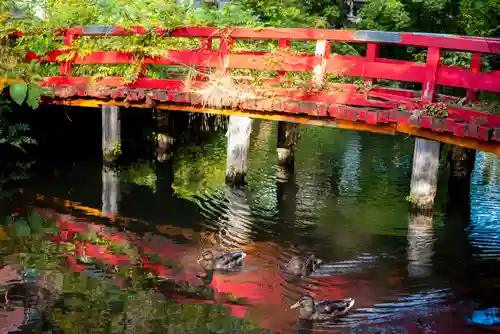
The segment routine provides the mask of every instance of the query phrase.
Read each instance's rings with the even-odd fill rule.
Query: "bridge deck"
[[[355,122],[359,127],[363,123],[371,128],[407,129],[403,132],[429,138],[447,141],[464,142],[463,146],[477,148],[500,154],[500,116],[487,113],[487,106],[478,103],[478,91],[500,93],[500,71],[482,71],[482,60],[485,56],[500,55],[500,39],[434,34],[341,30],[268,28],[264,29],[187,27],[170,31],[157,29],[153,32],[166,38],[189,38],[199,41],[199,48],[191,50],[169,50],[164,56],[146,57],[126,51],[96,51],[83,55],[75,54],[68,60],[74,42],[82,38],[103,38],[113,36],[142,35],[148,33],[147,28],[137,27],[128,29],[106,26],[87,26],[54,32],[64,40],[67,49],[53,51],[41,56],[29,51],[26,60],[60,64],[59,76],[44,78],[43,85],[50,89],[55,98],[44,97],[43,102],[76,105],[92,105],[110,103],[147,107],[158,107],[175,105],[239,110],[256,115],[262,113],[281,115],[285,117],[308,117],[324,122]],[[137,80],[127,83],[124,77],[109,77],[98,80],[92,78],[72,76],[73,65],[113,65],[117,64],[139,64],[140,72]],[[381,45],[415,46],[427,50],[425,63],[388,59],[380,56]],[[191,75],[155,79],[148,77],[148,68],[153,65],[182,67],[193,70]],[[332,43],[366,43],[366,54],[362,56],[344,56],[332,53]],[[471,52],[469,67],[449,66],[442,63],[443,52]],[[237,41],[273,41],[278,49],[271,51],[236,50]],[[383,87],[380,80],[413,83],[423,88],[419,91]],[[467,90],[466,99],[438,94],[439,85]],[[315,53],[295,52],[290,47],[294,41],[315,42]],[[310,79],[298,86],[290,80],[290,74],[310,72]],[[252,73],[263,74],[257,81]],[[246,70],[250,75],[241,76],[241,70]],[[332,77],[347,79],[331,81]]]

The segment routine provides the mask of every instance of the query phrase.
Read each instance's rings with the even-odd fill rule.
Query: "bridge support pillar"
[[[450,177],[460,179],[468,179],[473,170],[475,161],[476,151],[472,149],[462,147],[454,145],[452,145],[450,150],[448,154],[448,160],[450,164]]]
[[[428,209],[433,207],[437,189],[438,173],[440,162],[440,151],[441,143],[425,139],[416,138],[413,160],[413,164],[409,199],[413,204],[415,208],[422,209]]]
[[[230,116],[228,130],[226,135],[228,139],[227,148],[226,179],[226,183],[237,186],[244,184],[244,179],[248,169],[248,152],[250,139],[250,135],[252,130],[252,119],[248,117],[238,116]]]
[[[277,152],[278,158],[278,165],[285,167],[293,171],[294,161],[294,157],[295,149],[298,139],[298,124],[290,122],[286,122],[280,121],[278,124]]]
[[[103,105],[102,108],[102,149],[103,159],[104,163],[111,163],[115,161],[121,153],[121,130],[119,112],[119,107],[111,105]]]

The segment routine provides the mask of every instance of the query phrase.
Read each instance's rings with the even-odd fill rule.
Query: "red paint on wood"
[[[454,135],[459,137],[463,137],[467,136],[468,126],[466,123],[456,123],[454,131]]]
[[[379,57],[380,48],[380,44],[372,43],[368,43],[367,45],[366,60],[369,62],[376,62],[378,57]],[[365,84],[368,85],[372,85],[376,82],[376,78],[366,78],[365,80]]]
[[[230,37],[234,39],[275,40],[281,39],[298,40],[323,40],[321,39],[349,42],[367,42],[394,43],[406,45],[426,47],[432,47],[455,50],[463,50],[473,52],[478,52],[500,54],[500,40],[496,38],[484,38],[452,35],[413,33],[392,33],[398,39],[385,39],[386,34],[382,32],[366,31],[318,29],[278,28],[265,28],[261,29],[249,28],[235,28],[230,31]],[[174,37],[189,37],[206,38],[210,37],[219,38],[223,34],[216,28],[194,27],[183,27],[172,31],[163,29],[155,29],[157,33]],[[148,30],[141,27],[134,27],[129,30],[121,28],[114,28],[108,35],[119,35],[142,34]],[[85,32],[85,27],[78,27],[69,29],[72,34],[79,35],[90,35]],[[363,35],[367,38],[358,38]],[[374,38],[370,39],[370,33]],[[60,34],[65,33],[62,30]]]
[[[290,48],[290,44],[291,46],[290,40],[284,39],[279,39],[278,42],[278,48],[281,49],[285,50]],[[284,81],[286,73],[285,71],[278,71],[278,74],[277,72],[280,81]]]
[[[467,71],[465,69],[457,67],[450,67],[441,67],[439,71],[437,80],[440,85],[443,85],[455,87],[460,87],[468,89],[491,91],[492,92],[500,92],[500,77],[493,72],[481,72],[475,73]]]
[[[347,120],[348,118],[348,112],[347,114],[348,108],[346,107],[341,105],[337,105],[333,104],[329,107],[329,109],[328,111],[330,116],[336,118],[343,120]]]
[[[378,122],[378,116],[379,112],[375,111],[371,111],[367,112],[367,117],[366,122],[370,124],[377,124]]]
[[[220,39],[219,53],[218,54],[219,62],[217,66],[218,71],[225,72],[227,72],[229,67],[230,51],[235,41],[227,36],[222,36]]]
[[[72,71],[72,65],[71,61],[62,61],[60,65],[60,75],[64,76],[69,75],[71,75]],[[72,43],[75,38],[75,36],[67,32],[66,31],[64,39],[64,43],[67,49],[70,50],[71,46]]]
[[[455,120],[454,120],[450,118],[446,118],[444,121],[444,130],[448,132],[454,133],[456,124]]]
[[[476,73],[481,71],[481,54],[479,53],[472,53],[471,63],[470,64],[469,71],[473,73]],[[472,89],[468,89],[467,94],[468,102],[471,103],[475,103],[477,100],[477,91]]]
[[[203,53],[208,53],[211,51],[212,47],[212,39],[210,38],[202,38],[204,39],[200,39],[200,52]],[[198,68],[198,74],[200,75],[204,75],[208,72],[208,68],[207,66],[199,65]]]
[[[477,138],[482,140],[487,141],[489,140],[492,132],[492,129],[488,127],[480,126],[479,125],[478,132],[478,136]]]
[[[377,121],[380,123],[388,123],[390,118],[391,111],[378,111],[378,117]]]
[[[428,48],[425,78],[423,85],[421,99],[422,102],[427,103],[434,102],[436,93],[436,76],[440,65],[441,59],[441,49],[434,47]]]
[[[419,125],[424,128],[431,129],[433,128],[433,117],[431,116],[422,116],[420,119]]]

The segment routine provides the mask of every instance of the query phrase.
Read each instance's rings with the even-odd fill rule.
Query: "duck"
[[[214,246],[215,245],[218,243],[217,233],[214,231],[205,231],[200,233],[200,243],[204,245]]]
[[[208,248],[221,248],[221,239],[225,234],[225,232],[226,231],[222,230],[217,232],[215,231],[204,231],[200,233],[200,244],[205,246]]]
[[[327,300],[315,301],[310,295],[304,295],[299,300],[299,301],[290,307],[291,309],[300,308],[299,319],[314,321],[324,321],[331,320],[344,315],[353,307],[355,300],[351,298],[336,300]]]
[[[214,270],[221,271],[229,270],[241,265],[243,260],[247,254],[241,250],[223,253],[215,257],[212,251],[208,250],[205,250],[197,261],[206,271],[212,271]]]
[[[320,259],[316,259],[314,254],[306,258],[301,258],[298,256],[293,256],[291,260],[285,265],[285,271],[293,275],[298,276],[309,276],[312,272],[316,270],[323,261]]]

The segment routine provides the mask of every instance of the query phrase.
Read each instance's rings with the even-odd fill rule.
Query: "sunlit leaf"
[[[21,105],[24,101],[26,97],[28,90],[28,85],[24,82],[17,82],[12,84],[11,84],[9,88],[9,93],[13,101],[14,101],[19,105]]]
[[[34,109],[36,109],[39,105],[38,101],[41,97],[42,92],[41,88],[33,85],[29,85],[27,95],[26,102],[27,104]]]
[[[17,237],[28,237],[31,233],[31,229],[28,223],[22,218],[16,218],[8,217],[7,220],[8,227],[9,231],[9,235],[10,234]]]

